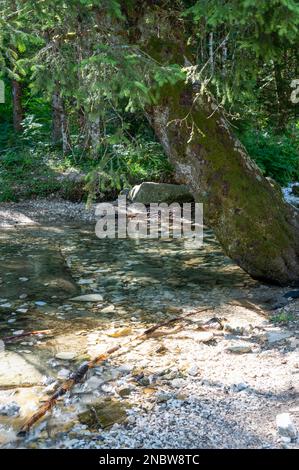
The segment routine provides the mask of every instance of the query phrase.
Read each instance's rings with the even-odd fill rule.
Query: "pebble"
[[[190,376],[196,376],[198,374],[199,370],[197,365],[195,364],[191,366],[188,370],[189,371],[187,371]]]
[[[248,384],[244,383],[239,383],[237,384],[233,384],[232,389],[235,391],[240,392],[247,389],[248,388]]]
[[[158,394],[157,392],[156,398],[158,403],[163,403],[168,401],[169,400],[173,398],[173,395],[171,393],[159,392]]]
[[[113,313],[115,310],[115,306],[113,305],[109,305],[111,306],[108,306],[102,309],[101,312],[102,313],[106,314],[107,313]]]
[[[58,371],[57,378],[60,379],[66,379],[68,378],[70,374],[70,370],[63,368]]]
[[[72,298],[71,301],[86,302],[96,302],[103,301],[103,296],[99,294],[85,294],[87,295],[83,295]]]
[[[232,345],[227,347],[226,350],[227,351],[228,351],[235,354],[239,354],[250,353],[252,350],[251,346],[247,344],[241,344],[237,345]]]
[[[198,342],[202,342],[205,343],[210,341],[214,338],[214,334],[210,332],[200,332],[196,334],[196,339]]]
[[[67,352],[60,352],[55,355],[56,360],[57,359],[64,360],[74,360],[76,358],[77,354],[78,353],[69,351]]]
[[[37,301],[36,300],[35,305],[40,306],[45,306],[47,303],[44,301]]]
[[[170,385],[175,388],[180,388],[184,386],[185,384],[185,380],[177,378],[172,380],[171,379]]]

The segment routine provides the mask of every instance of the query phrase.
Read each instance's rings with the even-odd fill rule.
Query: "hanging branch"
[[[212,309],[209,307],[193,311],[184,316],[178,316],[157,324],[146,330],[141,334],[133,338],[129,341],[122,345],[120,344],[107,350],[106,352],[96,357],[91,361],[82,363],[79,367],[58,389],[23,425],[18,433],[18,437],[23,437],[28,433],[35,423],[41,419],[44,415],[54,407],[58,399],[72,389],[73,386],[85,378],[87,371],[95,367],[102,362],[108,359],[112,354],[120,349],[130,345],[134,342],[139,340],[141,343],[152,337],[152,333],[161,328],[172,324],[179,321],[188,321],[188,317]]]

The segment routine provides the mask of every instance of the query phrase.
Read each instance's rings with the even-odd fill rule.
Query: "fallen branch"
[[[52,330],[36,330],[38,331],[33,331],[11,336],[5,337],[2,340],[4,343],[9,342],[26,337],[34,335],[47,335],[52,333]]]
[[[188,321],[188,317],[211,309],[211,307],[193,311],[184,316],[178,316],[157,324],[146,330],[141,334],[136,336],[126,343],[122,345],[121,344],[109,349],[104,353],[96,357],[92,361],[82,363],[76,371],[71,374],[70,378],[63,383],[58,389],[23,425],[18,433],[18,437],[24,437],[36,422],[40,420],[47,412],[51,410],[56,403],[58,399],[72,389],[73,386],[83,380],[88,370],[93,368],[110,357],[115,352],[131,344],[135,341],[141,340],[141,342],[145,341],[150,338],[153,333],[160,328],[168,326],[179,321]]]

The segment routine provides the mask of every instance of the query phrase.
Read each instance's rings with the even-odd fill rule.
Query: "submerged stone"
[[[78,353],[74,352],[68,351],[70,352],[63,352],[57,353],[55,357],[58,359],[65,360],[74,360],[76,358],[77,354]]]
[[[120,424],[126,421],[127,417],[126,410],[130,408],[130,405],[126,402],[122,401],[121,403],[113,399],[105,399],[100,401],[95,404],[88,406],[88,410],[78,415],[78,418],[81,424],[87,425],[88,429],[92,431],[96,431],[99,427],[106,428],[113,426],[116,423]]]
[[[103,296],[99,294],[84,294],[86,295],[81,295],[70,299],[71,301],[80,302],[96,302],[103,301]]]

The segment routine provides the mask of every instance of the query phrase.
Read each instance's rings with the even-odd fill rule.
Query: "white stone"
[[[13,335],[18,336],[22,335],[24,332],[24,330],[17,330],[13,332]]]
[[[241,344],[237,345],[232,345],[227,347],[226,350],[232,353],[239,354],[250,353],[252,350],[251,346],[247,344]]]
[[[197,375],[199,370],[197,365],[195,364],[193,365],[189,368],[188,373],[191,376],[195,376]]]
[[[107,313],[113,313],[115,310],[115,306],[113,305],[109,305],[111,306],[108,306],[102,309],[101,312],[102,313],[106,314]]]
[[[174,379],[170,382],[172,387],[176,388],[180,388],[185,385],[185,381],[182,379],[176,378],[178,379]]]
[[[196,335],[196,339],[198,342],[202,342],[204,343],[208,342],[212,340],[214,336],[213,333],[209,332],[198,332]]]
[[[281,413],[276,416],[276,423],[279,434],[282,436],[291,438],[292,440],[296,439],[297,435],[297,430],[295,426],[289,413]]]
[[[77,354],[78,353],[74,352],[68,351],[70,352],[61,352],[56,354],[55,357],[56,359],[67,360],[74,360],[76,358]]]
[[[75,297],[70,299],[71,301],[80,302],[96,302],[103,301],[103,299],[102,295],[98,294],[85,294],[87,295],[83,295]]]
[[[78,282],[79,285],[88,285],[94,283],[94,279],[80,279]]]
[[[67,379],[69,377],[70,373],[71,372],[67,369],[62,369],[58,372],[57,377],[60,379]]]

